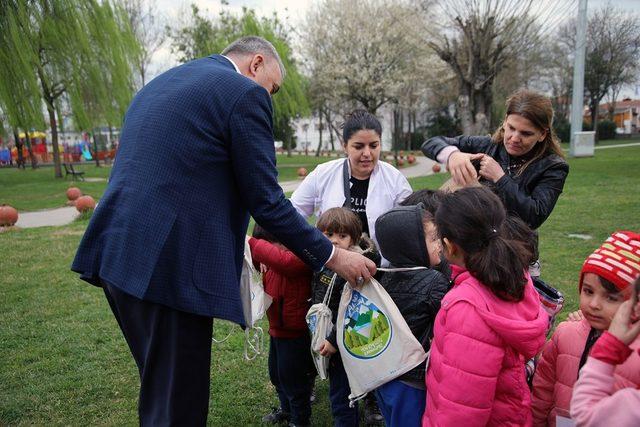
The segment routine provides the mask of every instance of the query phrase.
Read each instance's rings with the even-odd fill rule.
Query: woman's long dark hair
[[[446,238],[460,247],[464,252],[465,265],[470,274],[486,286],[499,298],[509,301],[519,301],[523,299],[526,281],[525,272],[532,255],[525,242],[518,240],[517,236],[512,232],[515,219],[508,217],[502,202],[492,191],[484,187],[471,187],[443,195],[436,213],[435,221],[441,238]]]

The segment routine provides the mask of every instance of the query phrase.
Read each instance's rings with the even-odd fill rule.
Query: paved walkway
[[[639,143],[634,143],[618,144],[603,146],[595,146],[594,149],[597,150],[601,149],[618,148],[634,146],[636,146],[640,145],[640,141]]]
[[[30,212],[19,212],[19,217],[17,222],[15,225],[18,227],[25,228],[47,226],[59,226],[71,223],[79,214],[75,207],[66,207]]]
[[[29,212],[20,212],[18,221],[16,227],[26,228],[48,226],[59,226],[71,223],[79,214],[74,207],[64,207],[60,208]],[[408,178],[430,175],[433,174],[431,167],[435,162],[423,156],[416,156],[416,164],[404,168],[400,171]],[[279,183],[285,192],[292,192],[300,185],[302,179],[294,181],[288,181]]]

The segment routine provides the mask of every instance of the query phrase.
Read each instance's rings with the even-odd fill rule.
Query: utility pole
[[[575,156],[576,132],[582,132],[582,127],[584,107],[584,75],[585,61],[586,39],[587,13],[587,0],[579,0],[577,24],[576,47],[574,66],[572,102],[571,119],[570,156]]]

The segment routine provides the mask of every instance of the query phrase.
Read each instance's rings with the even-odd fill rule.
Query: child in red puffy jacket
[[[567,321],[560,324],[549,341],[545,344],[539,360],[533,382],[533,392],[532,405],[534,426],[555,426],[557,417],[569,418],[571,395],[581,369],[591,352],[593,345],[601,334],[609,328],[611,320],[622,303],[630,297],[631,283],[640,273],[640,234],[624,231],[614,233],[593,253],[584,261],[579,282],[580,308],[584,317],[581,321]],[[636,388],[640,383],[640,356],[635,352],[626,361],[615,368],[614,375],[614,390],[629,387]],[[640,346],[640,339],[630,344],[634,350]]]
[[[295,255],[281,244],[269,233],[256,224],[252,237],[249,241],[253,263],[262,264],[264,291],[274,299],[267,312],[269,324],[270,343],[268,364],[270,380],[276,389],[281,406],[264,417],[263,422],[274,423],[289,422],[293,425],[300,426],[309,425],[311,414],[310,398],[315,370],[310,351],[310,337],[305,319],[310,303],[312,270]]]

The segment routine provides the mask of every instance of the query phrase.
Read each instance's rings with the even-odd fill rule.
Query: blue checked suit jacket
[[[324,236],[297,214],[277,183],[276,159],[272,131],[272,106],[268,91],[238,73],[224,56],[215,55],[178,66],[157,77],[136,95],[125,116],[118,152],[107,189],[92,217],[78,249],[71,268],[85,280],[98,286],[103,282],[141,299],[156,302],[187,312],[221,318],[244,324],[239,289],[239,280],[249,214],[315,270],[319,270],[331,255],[332,245]]]

